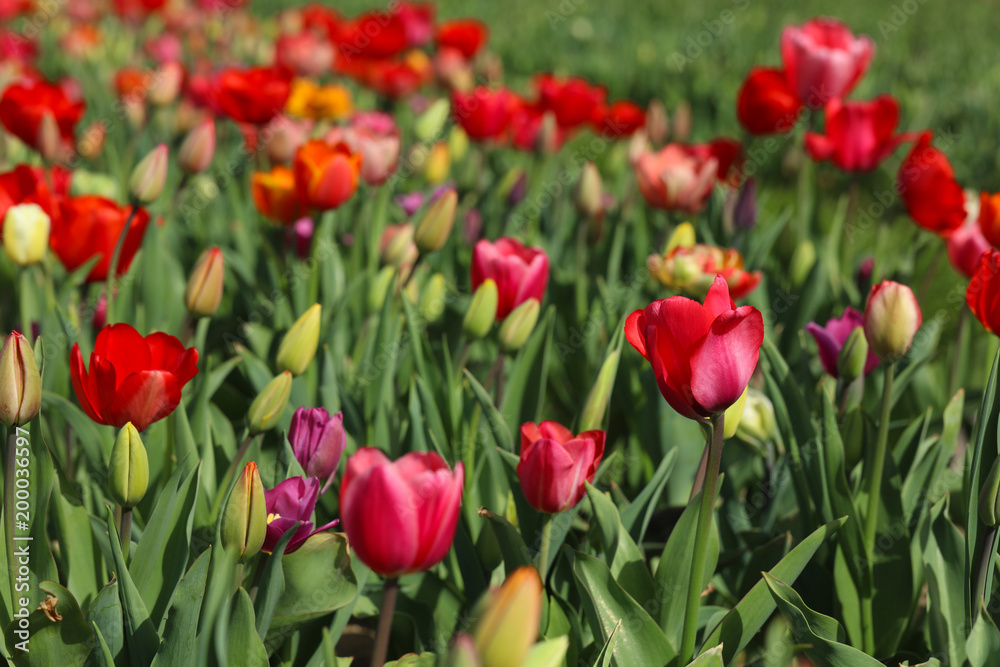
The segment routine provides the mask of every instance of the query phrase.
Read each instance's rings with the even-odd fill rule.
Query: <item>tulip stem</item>
[[[539,556],[539,573],[544,586],[546,579],[550,551],[553,519],[551,515],[545,514],[541,534],[541,540]]]
[[[115,321],[113,312],[114,290],[117,270],[121,254],[133,220],[138,210],[138,203],[132,203],[128,217],[118,239],[112,255],[106,278],[105,292],[106,298],[106,324],[113,324]]]
[[[126,561],[130,558],[131,544],[132,512],[131,508],[122,508],[120,527],[119,533],[120,537],[120,541]]]
[[[15,582],[17,567],[17,562],[13,553],[14,545],[13,536],[17,534],[14,530],[14,492],[15,452],[17,436],[17,430],[15,426],[7,427],[6,447],[3,474],[3,517],[5,533],[10,538],[3,540],[6,544],[9,584],[11,592],[15,591]]]
[[[383,596],[376,637],[374,650],[371,663],[372,667],[382,667],[385,663],[388,651],[388,645],[391,632],[394,609],[398,595],[399,587],[398,579],[394,576],[385,580]]]
[[[694,656],[698,617],[705,573],[706,557],[714,510],[724,437],[725,412],[721,412],[716,417],[711,429],[706,473],[702,492],[692,563],[679,657],[682,663],[688,663]]]

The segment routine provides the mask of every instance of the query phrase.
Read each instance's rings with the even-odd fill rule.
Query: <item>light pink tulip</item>
[[[856,36],[842,23],[835,19],[822,17],[807,21],[801,26],[786,26],[781,35],[781,52],[788,83],[803,103],[814,109],[822,108],[831,98],[846,96],[866,71],[874,53],[874,42],[866,35]]]

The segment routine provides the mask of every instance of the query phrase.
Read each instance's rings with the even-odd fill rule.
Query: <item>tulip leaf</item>
[[[609,562],[610,568],[615,580],[625,591],[635,599],[639,599],[655,590],[655,584],[650,573],[643,554],[620,521],[617,508],[607,495],[599,491],[588,482],[585,482],[586,491],[594,509],[594,515],[598,525],[600,535],[604,546],[605,560]]]
[[[295,535],[301,525],[301,520],[285,531],[280,538],[269,556],[261,551],[257,558],[266,558],[261,575],[254,604],[257,633],[264,640],[275,609],[284,591],[284,578],[281,566],[281,562],[288,544]]]
[[[198,557],[178,584],[160,628],[162,641],[153,662],[153,667],[183,667],[197,663],[197,631],[207,580],[212,553],[212,546]]]
[[[130,660],[132,667],[145,667],[150,665],[159,642],[156,630],[141,596],[138,591],[126,566],[114,521],[113,510],[108,506],[107,525],[114,569],[118,579],[119,594],[122,608],[125,644]]]
[[[709,634],[703,643],[702,652],[712,647],[723,644],[724,661],[727,666],[732,665],[735,659],[771,616],[775,609],[776,605],[763,578],[740,601],[723,619],[721,623]],[[846,516],[820,527],[795,547],[776,565],[768,572],[774,577],[786,582],[794,582],[826,539],[833,534],[848,520]]]
[[[540,641],[533,646],[523,660],[522,667],[560,667],[564,664],[569,642],[568,637],[562,636],[557,638]]]
[[[108,644],[103,636],[101,629],[94,624],[93,629],[96,641],[95,645],[91,653],[88,657],[88,661],[85,667],[115,667],[114,657]]]
[[[54,606],[48,614],[42,608],[31,611],[26,620],[30,636],[27,640],[14,634],[20,623],[16,618],[7,628],[5,634],[6,645],[16,667],[26,667],[36,665],[51,665],[61,667],[83,667],[95,644],[94,633],[84,617],[76,599],[69,591],[53,581],[43,581],[38,584],[38,588]],[[59,620],[50,619],[52,611]]]
[[[594,667],[611,667],[613,658],[614,648],[620,635],[623,621],[619,620],[616,624],[603,646],[594,663]]]
[[[438,406],[428,386],[422,377],[417,376],[413,378],[413,383],[419,394],[420,404],[422,411],[421,415],[425,422],[433,448],[444,456],[444,450],[449,443]]]
[[[674,447],[664,456],[650,480],[632,502],[621,511],[621,521],[636,542],[641,543],[667,483],[671,472],[678,457],[678,448]]]
[[[989,531],[985,531],[978,509],[978,495],[1000,451],[1000,437],[997,432],[1000,427],[1000,394],[997,390],[998,376],[1000,372],[1000,351],[994,359],[988,382],[983,391],[983,399],[977,422],[971,464],[967,468],[968,477],[963,481],[963,488],[967,490],[965,523],[966,549],[964,578],[966,623],[972,623],[977,614],[973,588],[976,584],[978,571],[987,572],[986,591],[992,591],[993,568],[997,549],[996,539],[988,557],[991,562],[981,569],[979,560],[984,551],[984,543]],[[996,531],[996,536],[1000,538],[1000,531]]]
[[[990,667],[996,662],[996,657],[1000,652],[1000,632],[980,600],[979,612],[970,632],[965,645],[968,660],[966,664],[970,667]]]
[[[106,458],[110,452],[110,447],[114,440],[108,441],[105,435],[110,429],[96,425],[81,409],[63,397],[48,391],[42,391],[42,413],[58,415],[63,419],[72,430],[92,470],[106,470]],[[105,448],[105,440],[107,444],[107,452]]]
[[[384,667],[435,667],[439,664],[436,656],[432,653],[424,652],[418,655],[411,653],[403,656],[398,660],[386,663]]]
[[[620,624],[621,630],[617,641],[611,650],[616,666],[624,667],[667,664],[676,657],[676,651],[644,607],[645,600],[638,602],[616,583],[609,568],[602,561],[581,552],[575,552],[574,570],[580,595],[583,600],[584,609],[596,639],[607,643]]]
[[[506,572],[511,573],[519,567],[531,565],[533,557],[520,532],[504,518],[482,507],[479,511],[479,515],[489,520],[491,526],[496,536],[503,558]]]
[[[113,657],[117,658],[124,648],[123,612],[120,600],[119,585],[117,580],[113,580],[105,586],[87,608],[86,619],[88,624],[96,628],[101,634],[107,647]],[[94,652],[99,649],[95,645]]]
[[[515,452],[514,441],[509,427],[506,421],[494,404],[492,399],[486,390],[466,368],[462,370],[474,394],[481,406],[491,432],[500,447],[508,452]]]
[[[545,402],[545,393],[552,342],[555,308],[551,305],[539,321],[525,344],[517,354],[505,386],[501,403],[506,424],[518,424],[528,421],[536,421],[540,418],[537,413]]]
[[[927,616],[931,650],[938,654],[948,656],[950,665],[964,665],[966,657],[965,651],[964,596],[962,592],[965,585],[963,578],[964,539],[957,528],[951,523],[945,510],[943,499],[932,508],[930,521],[922,522],[920,533],[920,548],[928,589]]]
[[[724,667],[723,656],[722,652],[723,646],[719,645],[702,653],[693,660],[687,667]]]
[[[248,593],[244,588],[238,587],[233,602],[232,612],[230,617],[226,643],[227,649],[226,654],[230,664],[245,667],[267,667],[268,663],[267,653],[261,640],[256,633],[253,606]]]

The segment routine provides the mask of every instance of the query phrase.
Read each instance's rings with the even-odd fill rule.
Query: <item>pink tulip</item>
[[[319,493],[320,481],[314,478],[307,479],[300,476],[287,479],[274,488],[265,491],[265,500],[267,516],[266,534],[262,550],[270,554],[281,537],[297,523],[301,521],[299,528],[286,546],[285,553],[291,553],[298,549],[311,535],[328,529],[338,524],[338,519],[315,529],[311,520]]]
[[[438,454],[426,452],[409,452],[393,463],[377,448],[365,447],[349,458],[340,489],[340,509],[349,543],[357,557],[376,573],[389,577],[424,571],[441,561],[450,550],[458,520],[464,480],[464,469],[461,462],[452,471]]]
[[[971,217],[971,224],[968,222],[949,235],[946,240],[948,257],[953,267],[967,277],[970,278],[975,274],[979,261],[983,254],[992,249],[992,245],[985,238],[975,217]]]
[[[639,189],[648,204],[653,207],[668,210],[678,209],[690,212],[697,212],[703,207],[716,182],[719,162],[714,155],[696,154],[683,145],[674,143],[666,146],[658,152],[642,152],[633,165]]]
[[[579,503],[585,493],[585,481],[592,482],[604,452],[606,433],[601,430],[593,430],[575,435],[562,425],[552,421],[545,421],[540,424],[526,423],[521,426],[521,449],[517,472],[521,488],[528,502],[538,511],[552,514],[566,511]]]
[[[346,435],[343,425],[343,413],[339,412],[331,417],[324,407],[310,408],[301,407],[294,413],[288,433],[288,438],[294,455],[308,477],[313,477],[325,482],[319,493],[324,493],[332,484],[342,454],[346,446]]]
[[[297,34],[292,35],[288,34],[282,35],[275,41],[275,61],[277,65],[288,68],[300,76],[307,77],[318,77],[330,71],[334,58],[334,48],[330,41],[309,30],[305,30]]]
[[[832,318],[827,321],[825,326],[821,327],[814,322],[810,322],[806,325],[806,329],[815,339],[818,347],[821,364],[826,372],[834,377],[838,377],[838,359],[843,346],[852,332],[863,325],[863,317],[861,313],[852,307],[847,307],[840,318]],[[879,358],[869,350],[864,369],[864,376],[870,374],[879,364]]]
[[[781,52],[787,79],[791,88],[806,105],[814,109],[822,108],[831,98],[846,96],[866,71],[874,52],[874,44],[868,36],[864,35],[856,37],[844,24],[834,19],[823,17],[809,20],[801,26],[787,26],[781,34]]]
[[[809,132],[805,138],[806,147],[813,159],[819,161],[830,160],[839,168],[845,171],[869,171],[874,169],[902,143],[915,138],[912,133],[895,134],[899,115],[898,103],[891,95],[882,95],[869,102],[859,101],[842,102],[838,97],[828,101],[825,108],[825,135]]]
[[[401,148],[401,134],[392,116],[378,112],[357,113],[351,120],[350,125],[334,127],[326,134],[326,142],[333,144],[344,141],[353,151],[362,155],[361,176],[368,185],[373,186],[383,184],[395,170],[399,159]]]
[[[269,158],[272,163],[287,164],[292,162],[299,148],[307,142],[315,122],[311,120],[294,121],[286,116],[281,116],[261,131],[261,139],[265,143]]]
[[[549,258],[542,249],[535,247],[526,247],[514,238],[503,237],[492,243],[484,239],[477,242],[473,251],[471,274],[472,291],[474,291],[487,279],[493,279],[498,286],[499,297],[496,319],[501,321],[515,308],[531,298],[542,302],[549,277]]]

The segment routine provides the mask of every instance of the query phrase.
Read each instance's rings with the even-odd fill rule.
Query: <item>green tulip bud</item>
[[[761,392],[754,389],[747,389],[745,403],[742,416],[736,429],[736,433],[742,440],[753,443],[761,443],[771,440],[776,432],[776,426],[773,406],[770,400]]]
[[[132,423],[128,422],[119,432],[111,452],[108,470],[109,489],[112,497],[123,509],[129,510],[140,502],[147,491],[149,476],[149,467],[147,454],[139,433]]]
[[[599,372],[596,380],[587,398],[582,411],[579,429],[582,432],[600,428],[611,394],[618,366],[619,350],[614,350],[608,355]]]
[[[467,154],[470,144],[468,136],[460,126],[454,125],[450,131],[448,139],[449,150],[454,161],[459,161]]]
[[[865,366],[868,358],[869,348],[868,342],[865,336],[863,327],[859,326],[854,329],[845,342],[838,357],[837,368],[839,379],[846,383],[852,382],[863,375]]]
[[[499,338],[501,346],[506,352],[513,352],[521,348],[525,343],[537,324],[540,312],[540,301],[531,297],[509,313],[501,325],[499,332]]]
[[[168,163],[168,149],[166,144],[160,144],[142,159],[135,167],[129,181],[130,192],[135,201],[142,203],[149,203],[155,201],[162,192],[166,179]]]
[[[474,640],[468,635],[463,633],[456,637],[444,663],[446,667],[481,667],[482,664],[479,658]]]
[[[10,332],[0,352],[0,421],[7,427],[24,425],[39,413],[41,402],[41,380],[36,360],[33,351],[26,338],[18,332]]]
[[[321,305],[316,303],[307,310],[293,325],[286,334],[279,347],[276,360],[279,369],[290,371],[293,375],[298,376],[304,373],[314,359],[318,345],[321,315]]]
[[[445,277],[440,273],[435,273],[430,278],[419,295],[418,312],[425,322],[432,323],[438,321],[445,311],[445,300],[447,289]]]
[[[383,307],[386,294],[396,275],[396,267],[390,266],[385,266],[376,275],[369,288],[368,297],[368,301],[369,309],[374,312],[379,310]]]
[[[429,106],[417,119],[414,126],[415,134],[418,140],[422,142],[429,142],[435,139],[440,135],[449,116],[451,110],[449,102],[446,98],[441,98]]]
[[[598,216],[603,210],[603,187],[601,177],[596,165],[592,162],[586,162],[584,166],[574,192],[574,202],[578,211],[583,215],[590,217]]]
[[[244,562],[258,553],[264,542],[267,524],[266,515],[265,493],[255,461],[250,461],[245,467],[228,498],[221,520],[220,533],[223,547],[227,553],[234,554],[239,562]]]
[[[789,269],[789,273],[793,285],[798,287],[804,284],[816,262],[816,252],[815,247],[812,241],[806,240],[799,244],[793,253],[790,262]]]
[[[420,251],[424,253],[437,251],[446,243],[451,233],[454,223],[457,205],[457,193],[453,190],[449,190],[432,204],[422,216],[414,233],[414,241]]]
[[[273,428],[279,421],[288,402],[291,390],[292,376],[291,371],[285,370],[270,381],[252,402],[248,411],[248,427],[251,435],[255,435]]]
[[[474,340],[480,339],[488,334],[494,323],[499,302],[499,294],[497,284],[491,279],[486,279],[475,292],[463,321],[463,330],[468,337]]]

